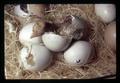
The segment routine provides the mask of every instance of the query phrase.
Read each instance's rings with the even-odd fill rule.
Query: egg
[[[67,50],[67,48],[70,44],[72,40],[72,39],[67,37],[58,35],[53,32],[47,32],[42,35],[42,40],[45,46],[50,50],[56,52],[64,51],[66,48]]]
[[[109,24],[108,25],[106,28],[105,32],[104,33],[104,39],[106,43],[112,50],[116,50],[116,22],[115,21]]]
[[[82,38],[84,30],[85,30],[85,24],[82,18],[79,17],[74,15],[70,15],[66,17],[63,23],[61,23],[61,25],[58,30],[57,30],[60,35],[71,37],[74,39],[79,40],[81,38]]]
[[[109,23],[116,19],[116,8],[114,4],[95,4],[95,12],[97,16],[99,16],[102,21],[106,23]]]
[[[24,70],[37,71],[42,71],[47,68],[50,64],[52,60],[52,54],[45,46],[37,45],[32,45],[31,48],[23,47],[20,52],[19,59],[19,61],[21,65],[21,68],[22,66]]]
[[[72,66],[82,66],[86,64],[89,60],[88,60],[93,53],[92,54],[93,50],[93,46],[88,42],[84,41],[78,41],[76,42],[69,48],[64,52],[64,58],[65,62]]]
[[[44,24],[41,20],[41,22],[37,22],[39,23],[35,22],[29,23],[23,27],[20,31],[19,36],[19,40],[21,43],[22,44],[25,46],[29,46],[28,47],[32,45],[33,44],[38,44],[42,42],[41,37],[42,33],[43,35],[44,29]]]
[[[20,5],[16,5],[18,6],[15,6],[14,11],[15,15],[25,18],[25,17],[29,16],[29,14],[22,10]]]

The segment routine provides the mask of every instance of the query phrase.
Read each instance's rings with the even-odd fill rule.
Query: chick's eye
[[[75,63],[80,63],[80,59],[75,61],[77,62]]]

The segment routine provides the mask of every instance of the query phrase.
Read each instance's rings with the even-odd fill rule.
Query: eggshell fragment
[[[18,16],[25,18],[25,17],[29,16],[29,14],[23,11],[20,7],[20,5],[16,5],[18,6],[15,6],[14,11],[14,13]]]

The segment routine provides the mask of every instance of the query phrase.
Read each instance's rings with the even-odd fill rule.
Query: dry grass
[[[94,4],[69,4],[63,5],[65,4],[60,4],[54,5],[56,4],[51,4],[50,7],[50,9],[46,15],[46,20],[56,23],[61,22],[65,16],[70,15],[70,14],[80,16],[84,19],[86,20],[88,28],[90,31],[87,37],[90,42],[95,46],[97,57],[97,59],[91,63],[86,65],[82,67],[77,68],[69,66],[66,64],[64,62],[62,58],[63,53],[59,53],[58,56],[55,57],[52,65],[44,71],[42,72],[34,72],[22,70],[22,69],[19,65],[18,58],[20,49],[23,47],[19,42],[18,39],[17,34],[13,33],[9,34],[7,28],[8,26],[5,24],[5,65],[5,73],[6,79],[87,79],[104,76],[107,75],[115,74],[116,72],[116,54],[111,51],[105,44],[103,40],[103,35],[105,28],[106,25],[108,25],[104,23],[99,20],[99,17],[96,16],[94,12]],[[8,17],[5,17],[5,21],[7,18],[9,21],[9,17],[10,17],[14,18],[10,21],[12,21],[16,18],[13,17],[15,17],[12,10],[12,7],[6,6],[5,9],[6,15],[8,15]],[[16,28],[21,26],[22,25],[17,25],[18,23],[16,24]],[[16,20],[15,22],[17,22]]]

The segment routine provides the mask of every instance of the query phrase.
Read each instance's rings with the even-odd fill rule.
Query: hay
[[[88,37],[89,42],[91,42],[94,46],[96,50],[97,58],[91,63],[84,66],[75,68],[75,67],[68,66],[68,65],[64,63],[63,56],[62,58],[63,53],[60,53],[56,56],[55,57],[52,65],[48,68],[42,72],[36,72],[26,71],[21,68],[20,65],[18,61],[19,52],[22,47],[23,47],[18,40],[18,35],[14,33],[12,33],[10,34],[7,29],[8,26],[5,24],[5,65],[5,75],[6,79],[87,79],[105,76],[106,75],[116,74],[116,54],[111,51],[105,44],[103,40],[103,34],[105,29],[105,25],[106,26],[108,25],[104,23],[99,20],[99,17],[96,16],[94,12],[94,4],[60,4],[54,5],[56,4],[51,4],[50,6],[50,10],[45,12],[47,12],[45,19],[51,22],[57,23],[62,21],[64,17],[71,14],[74,15],[80,16],[87,21],[88,29],[89,27],[90,31],[87,37]],[[8,17],[5,17],[5,21],[7,19],[8,21],[9,17],[15,17],[13,13],[13,5],[6,5],[5,8],[6,15],[8,15]],[[16,28],[21,26],[22,25],[17,25]]]

